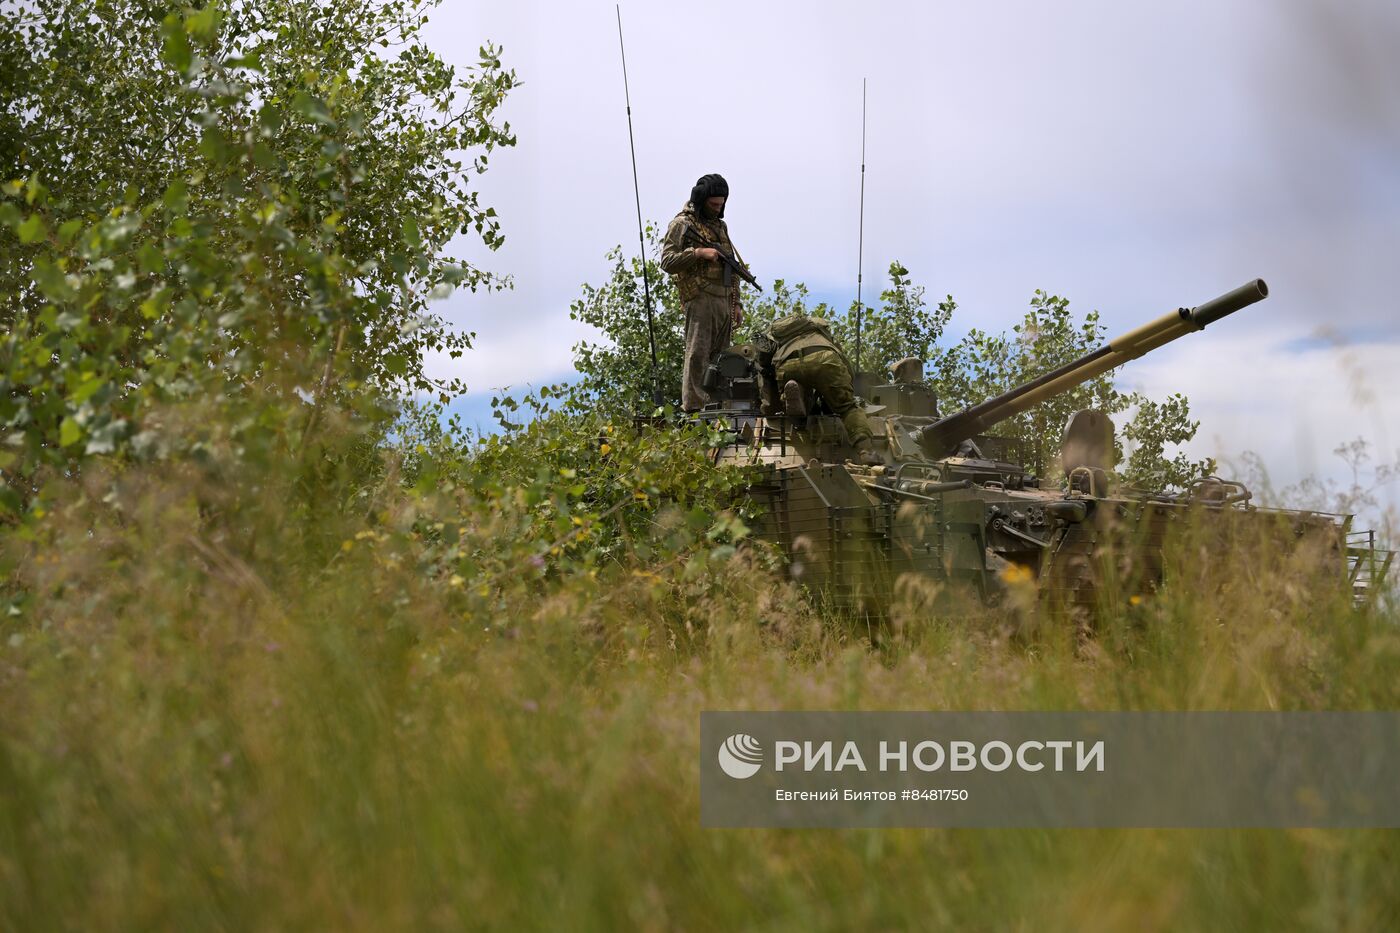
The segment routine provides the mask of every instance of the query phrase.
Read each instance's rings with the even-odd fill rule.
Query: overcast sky
[[[933,297],[951,292],[960,304],[952,330],[1010,328],[1037,287],[1066,296],[1079,310],[1099,309],[1112,336],[1180,305],[1194,305],[1257,276],[1268,280],[1271,298],[1125,368],[1121,381],[1155,396],[1183,390],[1202,426],[1188,452],[1236,460],[1248,449],[1265,456],[1279,485],[1312,473],[1342,478],[1331,448],[1362,435],[1389,461],[1400,452],[1400,326],[1393,275],[1400,242],[1400,4],[1238,0],[1154,5],[1095,2],[910,3],[758,2],[633,3],[622,4],[643,215],[664,223],[678,210],[698,175],[718,170],[731,184],[727,216],[734,239],[762,281],[783,278],[845,306],[856,287],[862,77],[869,81],[864,274],[867,300],[875,297],[890,261],[899,258]],[[568,379],[573,344],[596,336],[567,318],[580,284],[606,278],[605,252],[617,243],[635,253],[638,235],[613,3],[446,2],[429,22],[429,41],[455,64],[469,65],[483,40],[496,42],[523,82],[503,107],[520,143],[494,157],[478,188],[503,219],[507,244],[494,255],[467,243],[461,253],[515,279],[512,293],[455,295],[440,305],[450,319],[477,334],[476,350],[435,370],[462,376],[473,389],[462,410],[487,422],[481,400],[496,388]]]

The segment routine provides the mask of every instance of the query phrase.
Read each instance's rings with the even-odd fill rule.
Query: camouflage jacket
[[[687,203],[670,223],[662,244],[661,269],[674,277],[681,300],[687,302],[703,293],[737,300],[739,295],[739,282],[727,265],[721,262],[701,260],[695,256],[696,247],[693,241],[687,241],[685,231],[688,226],[706,240],[718,244],[721,251],[729,256],[738,258],[723,219],[702,220],[692,204]]]

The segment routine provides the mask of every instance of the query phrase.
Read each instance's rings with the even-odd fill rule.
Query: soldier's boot
[[[802,386],[794,380],[788,380],[783,387],[783,394],[784,406],[787,417],[799,426],[804,425],[808,414]]]
[[[858,455],[857,458],[860,464],[868,466],[883,466],[886,462],[884,458],[875,448],[872,441],[869,438],[857,444]]]

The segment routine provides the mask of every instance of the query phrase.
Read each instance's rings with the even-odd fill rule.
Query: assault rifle
[[[733,272],[762,292],[762,287],[750,272],[738,261],[725,253],[717,244],[702,237],[694,228],[686,226],[683,240],[691,240],[701,247],[714,249],[720,260]]]

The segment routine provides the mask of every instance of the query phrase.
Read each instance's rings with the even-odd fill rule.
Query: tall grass
[[[372,494],[298,517],[294,489],[266,478],[133,471],[63,485],[42,534],[6,536],[4,556],[28,599],[0,624],[0,929],[510,928],[653,929],[953,927],[979,929],[1380,929],[1400,924],[1400,838],[1390,831],[704,830],[698,825],[698,713],[703,709],[1363,709],[1400,704],[1400,627],[1382,612],[1352,612],[1345,592],[1317,584],[1285,555],[1234,554],[1199,579],[1182,570],[1162,593],[1123,608],[1087,636],[1012,599],[995,611],[911,589],[873,641],[860,623],[822,617],[755,552],[695,544],[561,572],[513,565],[468,579],[442,570],[422,529],[458,522],[458,548],[486,568],[492,554],[507,554],[533,504],[507,498],[471,505],[437,492],[409,496],[390,475]]]

